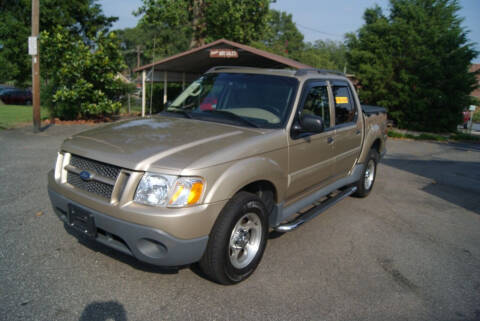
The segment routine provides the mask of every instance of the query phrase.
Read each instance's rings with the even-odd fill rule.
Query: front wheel
[[[353,195],[357,197],[365,197],[369,194],[373,187],[375,181],[376,175],[376,169],[379,158],[379,154],[376,150],[372,149],[369,153],[360,180],[356,183],[357,189]]]
[[[232,198],[222,211],[212,230],[205,253],[199,264],[203,272],[211,279],[221,284],[235,284],[245,279],[251,275],[258,265],[262,257],[266,245],[268,228],[268,222],[266,209],[262,201],[254,194],[243,192],[239,192]]]

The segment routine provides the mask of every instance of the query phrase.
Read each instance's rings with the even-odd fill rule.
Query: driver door
[[[289,186],[287,192],[287,198],[291,199],[298,195],[311,189],[325,185],[329,182],[333,175],[335,155],[333,145],[333,138],[334,134],[333,125],[333,107],[330,90],[326,81],[314,81],[306,84],[303,91],[301,103],[298,108],[296,117],[294,122],[298,122],[299,117],[303,114],[309,113],[322,117],[325,130],[320,133],[303,133],[295,135],[291,133],[289,139]]]

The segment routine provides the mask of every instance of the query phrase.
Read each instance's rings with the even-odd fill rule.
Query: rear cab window
[[[335,125],[338,126],[352,124],[356,122],[358,112],[356,106],[351,90],[347,83],[334,81],[332,84],[332,91],[334,99],[335,113]]]

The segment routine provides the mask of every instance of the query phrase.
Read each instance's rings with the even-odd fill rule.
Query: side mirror
[[[300,123],[301,131],[304,132],[308,132],[319,133],[324,131],[324,126],[323,119],[320,117],[315,115],[309,114],[302,114],[300,118]]]

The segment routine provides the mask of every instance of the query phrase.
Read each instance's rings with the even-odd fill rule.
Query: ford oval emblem
[[[92,175],[87,171],[81,171],[79,175],[82,180],[86,181],[90,181],[92,177]]]

